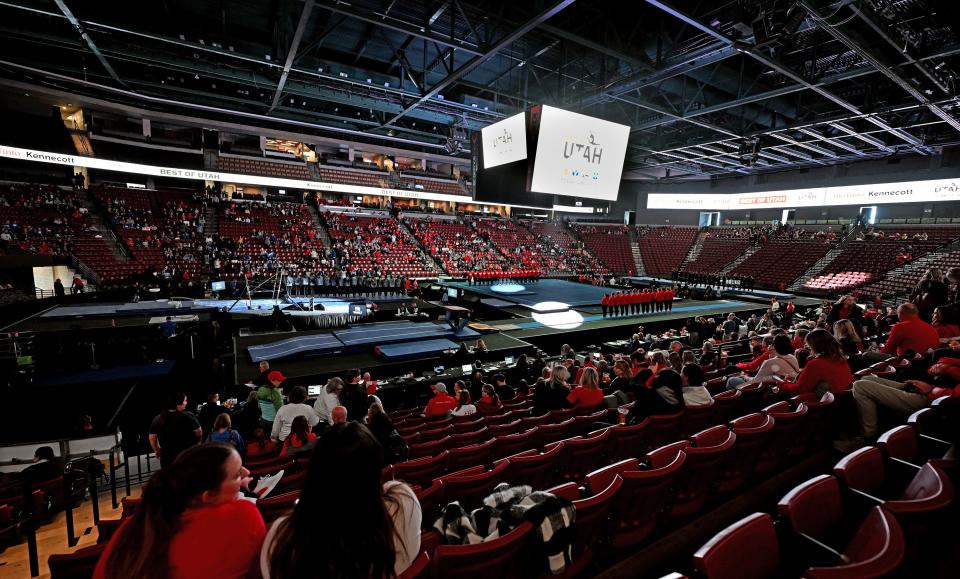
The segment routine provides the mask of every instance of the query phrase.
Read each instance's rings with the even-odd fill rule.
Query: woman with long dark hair
[[[334,425],[319,439],[308,468],[307,479],[297,504],[290,516],[278,519],[270,528],[260,554],[261,571],[264,578],[286,579],[303,577],[356,578],[381,578],[398,576],[408,567],[420,549],[421,510],[415,494],[406,484],[394,480],[381,485],[381,473],[384,463],[381,445],[367,427],[357,422]]]
[[[189,578],[244,578],[255,568],[257,552],[264,538],[265,525],[254,503],[242,499],[241,491],[250,481],[249,471],[243,467],[240,456],[231,445],[213,443],[189,448],[178,455],[174,462],[153,475],[143,491],[142,502],[132,517],[120,527],[109,543],[96,568],[94,579],[133,577],[146,579]]]
[[[806,336],[806,344],[811,354],[794,382],[784,382],[779,388],[791,396],[811,392],[821,395],[828,391],[835,393],[850,389],[853,381],[853,375],[842,350],[840,342],[829,332],[823,329],[815,329]]]

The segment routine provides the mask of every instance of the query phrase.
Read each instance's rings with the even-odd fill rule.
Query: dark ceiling
[[[737,1],[588,1],[222,0],[163,0],[152,2],[37,0],[0,3],[0,77],[151,108],[227,118],[235,115],[251,125],[291,121],[316,133],[431,152],[457,151],[465,157],[471,131],[540,102],[632,126],[625,177],[702,177],[834,164],[902,153],[932,155],[960,140],[957,97],[960,56],[955,12],[949,0]]]

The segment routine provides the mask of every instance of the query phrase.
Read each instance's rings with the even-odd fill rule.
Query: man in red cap
[[[457,400],[447,393],[446,384],[439,382],[431,387],[435,394],[429,401],[426,406],[424,414],[428,418],[437,418],[445,416],[457,407]]]

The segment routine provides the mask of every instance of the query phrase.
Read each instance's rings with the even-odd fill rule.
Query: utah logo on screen
[[[603,146],[599,143],[597,143],[594,134],[590,133],[586,143],[574,136],[567,136],[564,141],[564,159],[580,162],[585,162],[590,165],[599,166],[602,160],[603,150]],[[579,167],[571,169],[565,166],[564,171],[564,176],[569,176],[591,180],[598,180],[600,176],[599,171],[589,169],[583,170]]]

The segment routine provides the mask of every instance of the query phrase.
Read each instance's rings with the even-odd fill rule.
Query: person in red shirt
[[[264,522],[254,503],[242,498],[241,489],[249,486],[250,472],[242,466],[241,457],[232,446],[217,443],[192,447],[182,452],[174,462],[152,476],[143,492],[141,506],[117,531],[109,542],[94,571],[94,579],[125,577],[175,577],[179,579],[205,579],[211,577],[238,579],[247,577],[256,564],[266,531]]]
[[[925,353],[930,349],[934,349],[940,346],[940,336],[937,329],[919,318],[919,309],[913,304],[907,303],[899,306],[898,311],[898,317],[901,321],[893,325],[887,341],[880,351],[885,354],[901,356],[908,351],[912,351],[916,353]]]
[[[448,394],[445,384],[439,382],[432,387],[435,393],[434,397],[430,399],[425,409],[425,416],[428,418],[435,418],[445,416],[457,407],[457,400]]]
[[[609,298],[610,298],[609,294],[606,294],[601,297],[600,303],[602,311],[602,317],[605,318],[607,317],[609,302]]]
[[[647,289],[642,292],[640,297],[641,309],[641,314],[646,314],[650,312],[651,294],[649,289]]]
[[[481,391],[481,396],[475,405],[479,413],[486,414],[495,413],[501,410],[503,406],[492,384],[483,384]]]
[[[655,293],[654,298],[654,302],[656,307],[656,311],[659,312],[663,311],[665,306],[665,294],[664,290],[658,289]]]
[[[673,303],[675,295],[675,291],[672,287],[665,290],[665,296],[667,311],[672,311],[673,307]]]
[[[954,338],[960,336],[960,326],[952,321],[949,316],[941,306],[934,309],[932,316],[932,325],[936,328],[939,335],[942,339]]]
[[[585,411],[597,408],[603,405],[603,401],[604,395],[599,386],[599,375],[595,368],[591,367],[584,367],[581,371],[581,376],[579,381],[579,386],[573,389],[567,397],[567,401],[571,403],[574,408],[579,411]]]
[[[780,390],[787,392],[791,396],[811,392],[823,393],[827,390],[835,394],[850,389],[853,381],[853,375],[846,359],[843,355],[840,343],[827,331],[823,329],[817,329],[812,331],[807,335],[806,344],[811,353],[795,382],[786,382],[780,385]]]

